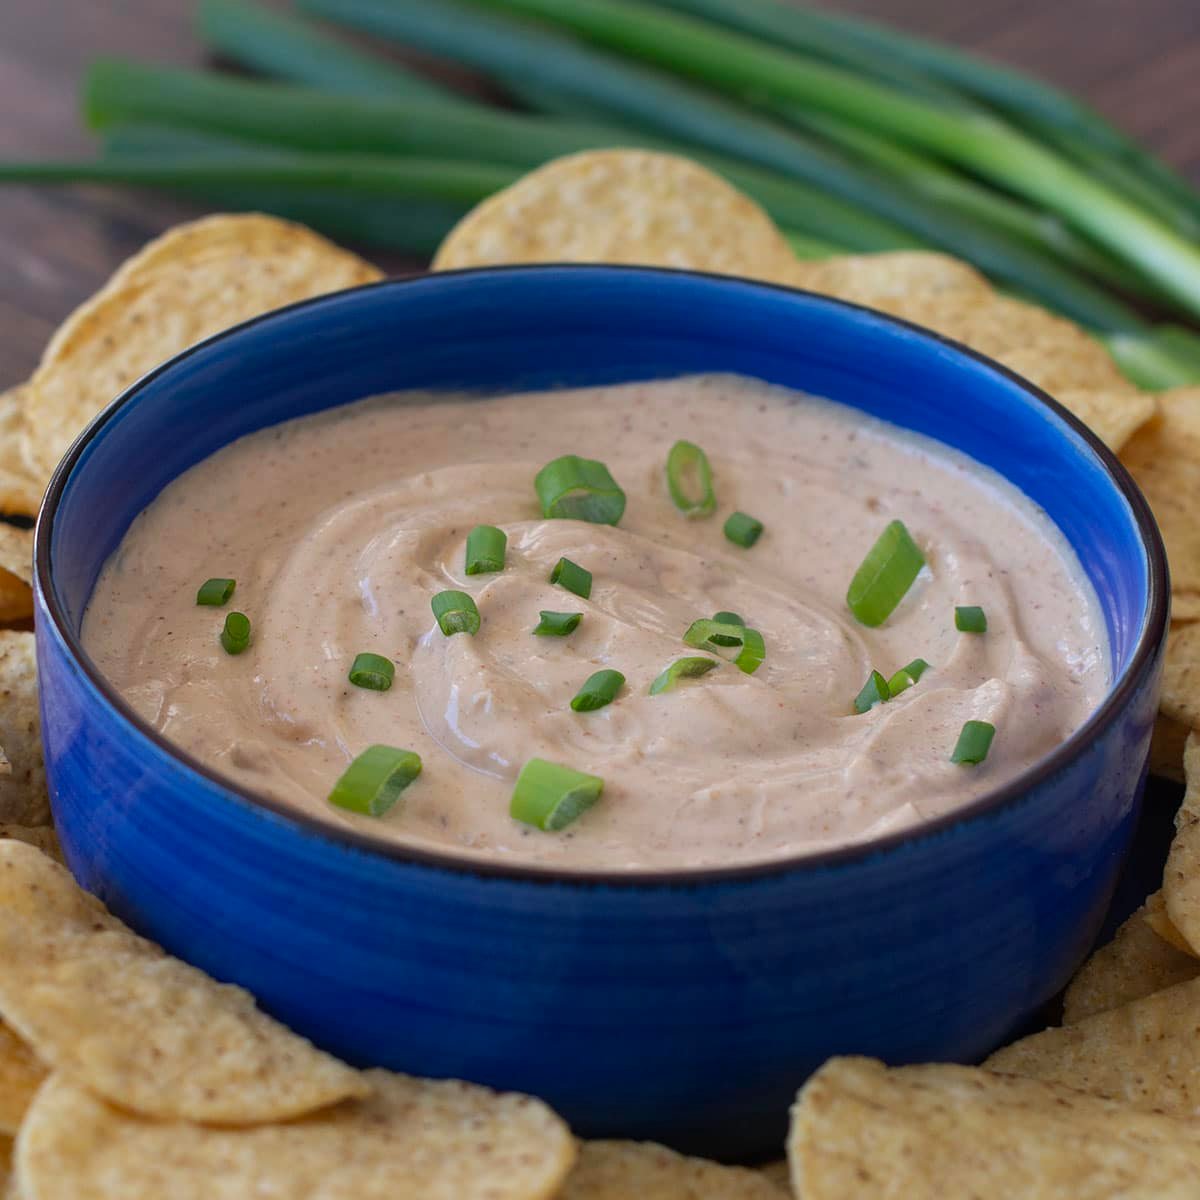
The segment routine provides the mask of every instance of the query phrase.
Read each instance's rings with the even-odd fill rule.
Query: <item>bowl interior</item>
[[[105,412],[73,448],[52,484],[39,537],[39,559],[49,554],[48,600],[75,652],[83,614],[100,570],[138,513],[182,471],[239,436],[281,421],[386,391],[423,388],[487,393],[620,382],[700,372],[738,372],[837,400],[944,442],[999,471],[1047,511],[1072,544],[1100,598],[1110,634],[1114,682],[1128,666],[1150,614],[1152,596],[1160,585],[1149,547],[1157,537],[1139,495],[1114,460],[1089,433],[1022,381],[969,352],[894,320],[815,295],[738,280],[638,268],[543,266],[460,272],[382,284],[305,303],[218,336],[154,371]]]

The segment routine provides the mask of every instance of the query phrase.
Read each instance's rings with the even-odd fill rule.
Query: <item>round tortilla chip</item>
[[[1175,831],[1164,870],[1162,896],[1166,917],[1182,939],[1184,946],[1194,954],[1200,953],[1200,734],[1194,732],[1189,735],[1185,748],[1184,767],[1187,785],[1183,801],[1175,817]],[[1200,629],[1199,625],[1187,629]]]
[[[122,1112],[95,1098],[60,1073],[51,1077],[36,1096],[16,1144],[16,1168],[22,1190],[35,1200],[244,1200],[255,1197],[285,1200],[547,1200],[555,1196],[574,1159],[575,1146],[567,1126],[538,1100],[453,1081],[434,1081],[370,1071],[371,1095],[298,1121],[243,1129],[220,1129],[185,1123],[148,1121]]]
[[[8,764],[8,770],[0,770],[0,822],[35,827],[50,824],[50,811],[41,746],[34,636],[31,632],[0,630],[0,750]]]
[[[774,280],[796,260],[790,247],[771,219],[755,202],[705,167],[679,156],[642,150],[617,149],[584,152],[556,159],[479,204],[449,233],[433,260],[434,270],[513,263],[586,262],[657,265]]]
[[[268,216],[214,216],[170,230],[125,264],[101,290],[73,313],[51,340],[29,384],[23,424],[31,449],[32,462],[43,482],[84,426],[125,388],[155,366],[209,336],[255,316],[299,300],[377,280],[382,276],[376,268],[300,225]]]
[[[297,1036],[256,1008],[253,996],[240,988],[219,983],[131,932],[96,899],[80,889],[67,870],[22,841],[0,840],[0,961],[0,1014],[49,1066],[66,1071],[96,1093],[132,1111],[163,1119],[178,1118],[235,1125],[297,1117],[369,1090],[361,1074]]]
[[[579,1158],[561,1193],[560,1200],[779,1200],[788,1194],[761,1172],[746,1168],[725,1166],[703,1159],[684,1156],[658,1144],[617,1141],[586,1141],[580,1144]]]
[[[1172,624],[1168,637],[1161,703],[1161,709],[1168,717],[1193,729],[1200,727],[1200,623]]]
[[[792,1195],[791,1170],[789,1161],[785,1158],[773,1162],[759,1168],[760,1172],[770,1180],[786,1195]]]
[[[65,865],[62,849],[55,829],[51,825],[37,826],[27,826],[15,824],[0,824],[0,840],[11,839],[34,846],[49,857],[60,863]]]
[[[33,465],[25,424],[25,407],[28,395],[28,385],[19,385],[0,394],[0,515],[34,517],[38,510],[44,485],[39,472]]]
[[[33,529],[25,529],[0,521],[0,623],[28,620],[33,614],[32,577]]]
[[[0,1022],[0,1135],[16,1135],[26,1110],[48,1072],[29,1046],[8,1026]]]

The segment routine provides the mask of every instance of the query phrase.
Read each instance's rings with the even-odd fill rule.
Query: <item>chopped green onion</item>
[[[583,613],[564,613],[545,610],[540,610],[540,619],[538,624],[532,632],[536,635],[543,636],[567,636],[577,628],[582,619]]]
[[[888,691],[891,697],[897,696],[917,683],[929,666],[925,660],[918,658],[896,671],[888,681]]]
[[[626,496],[602,462],[580,458],[575,455],[566,455],[552,461],[540,470],[535,478],[535,485],[544,517],[551,518],[576,519],[601,524],[617,524],[625,510]]]
[[[673,690],[682,679],[701,676],[720,665],[719,659],[693,656],[678,659],[663,670],[650,686],[649,694],[654,695]]]
[[[868,553],[851,581],[847,595],[847,606],[863,625],[874,627],[882,624],[901,602],[925,563],[924,555],[912,539],[902,521],[894,520],[889,524]]]
[[[714,646],[740,646],[744,644],[745,626],[741,621],[736,622],[720,621],[720,614],[712,619],[701,619],[693,622],[682,637],[686,645],[700,649],[710,649]]]
[[[759,631],[746,627],[744,635],[742,649],[734,659],[734,665],[740,670],[748,674],[753,674],[765,659],[765,643],[762,635]]]
[[[995,734],[995,727],[988,722],[968,720],[963,726],[951,756],[951,762],[962,764],[978,764],[986,759]]]
[[[712,475],[710,463],[704,451],[691,442],[680,440],[673,445],[668,455],[666,466],[666,474],[668,489],[674,505],[687,517],[710,516],[716,509],[716,498],[712,483]]]
[[[745,622],[739,614],[726,611],[721,611],[714,614],[712,620],[719,624],[728,624],[744,626]],[[741,644],[740,638],[714,632],[709,639],[714,645],[725,646],[732,646]]]
[[[431,608],[440,628],[444,635],[449,636],[464,632],[473,635],[479,630],[481,622],[477,606],[473,598],[464,592],[456,590],[444,590],[431,598]]]
[[[956,606],[955,611],[955,625],[958,631],[975,634],[981,634],[987,631],[987,619],[984,610],[978,606]]]
[[[731,541],[744,548],[750,548],[757,542],[764,529],[763,523],[752,517],[739,511],[731,514],[724,524],[724,534]]]
[[[558,560],[549,577],[549,583],[558,585],[582,598],[589,599],[592,585],[592,573],[563,556]]]
[[[374,691],[386,691],[391,687],[394,676],[394,665],[388,658],[372,653],[365,652],[356,655],[348,675],[350,682],[356,686]]]
[[[376,817],[382,816],[393,807],[406,787],[421,774],[422,766],[420,756],[414,752],[378,744],[370,747],[353,760],[335,784],[327,799],[331,804],[353,812]]]
[[[605,669],[594,673],[587,679],[571,702],[571,708],[577,712],[585,712],[594,711],[606,706],[612,702],[625,682],[625,677],[620,671]]]
[[[886,702],[890,699],[889,683],[878,670],[872,670],[866,682],[854,700],[854,708],[857,713],[866,713],[877,705]]]
[[[504,570],[507,538],[503,531],[493,526],[479,525],[472,529],[467,538],[465,571],[466,575],[472,575],[498,572]]]
[[[524,765],[516,782],[510,803],[510,814],[514,819],[548,832],[559,831],[577,819],[600,798],[603,788],[603,779],[537,758],[532,758]]]
[[[227,615],[220,636],[220,641],[226,652],[232,655],[239,655],[248,647],[251,636],[251,625],[249,620],[243,613],[235,611]]]
[[[202,606],[222,606],[227,603],[232,596],[236,586],[235,580],[223,578],[209,578],[197,591],[196,604]]]

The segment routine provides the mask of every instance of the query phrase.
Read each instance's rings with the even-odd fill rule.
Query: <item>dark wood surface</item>
[[[992,0],[984,5],[961,0],[828,0],[829,6],[881,18],[912,31],[943,38],[1031,70],[1080,94],[1192,177],[1200,180],[1200,0]],[[0,389],[27,376],[52,331],[72,307],[97,288],[119,262],[149,238],[178,221],[198,215],[203,209],[158,195],[97,188],[40,189],[0,188]],[[76,87],[86,63],[97,54],[116,53],[181,64],[198,64],[204,57],[190,29],[193,5],[187,0],[0,0],[0,158],[86,155],[91,144],[76,115]],[[389,269],[415,265],[375,255]]]

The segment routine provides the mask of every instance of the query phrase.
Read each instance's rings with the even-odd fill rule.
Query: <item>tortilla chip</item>
[[[33,616],[32,577],[33,529],[21,529],[8,523],[0,522],[0,623],[27,620]]]
[[[1175,831],[1164,870],[1162,895],[1166,916],[1182,938],[1184,945],[1194,953],[1200,952],[1200,734],[1193,732],[1186,742],[1184,761],[1187,786],[1184,798],[1175,818]]]
[[[18,1194],[13,1186],[11,1178],[11,1167],[13,1147],[13,1139],[6,1135],[0,1134],[0,1195],[6,1200],[19,1200]]]
[[[47,1070],[28,1045],[7,1026],[0,1021],[0,1134],[16,1135],[25,1112],[38,1088],[47,1075]]]
[[[1200,727],[1200,623],[1172,623],[1168,636],[1160,708],[1166,716],[1192,729]]]
[[[1132,1110],[1121,1104],[1043,1081],[998,1075],[976,1068],[939,1065],[890,1069],[868,1058],[833,1058],[807,1082],[793,1108],[789,1152],[796,1194],[806,1200],[1015,1200],[1194,1200],[1200,1172],[1200,1123]]]
[[[1200,980],[1195,978],[1068,1026],[1053,1028],[1022,1039],[994,1053],[983,1065],[985,1069],[1058,1083],[1123,1102],[1137,1108],[1191,1118],[1200,1114]]]
[[[19,385],[0,394],[0,515],[32,517],[37,513],[45,483],[32,464],[24,416],[28,385]]]
[[[781,1159],[759,1168],[760,1172],[770,1180],[786,1195],[792,1195],[791,1174],[790,1165],[786,1159]]]
[[[641,150],[615,149],[578,153],[554,160],[479,204],[450,232],[433,259],[434,270],[512,263],[553,262],[592,262],[655,265],[771,279],[796,261],[789,245],[767,214],[753,201],[710,170],[681,156]]]
[[[299,300],[380,279],[378,269],[300,225],[261,215],[212,216],[171,230],[120,268],[109,283],[68,318],[49,344],[30,382],[24,426],[42,483],[87,423],[124,389],[150,369],[206,337],[252,317]]]
[[[31,632],[0,630],[0,745],[11,769],[0,774],[0,822],[33,827],[50,824],[50,811],[41,749],[34,638]]]
[[[50,1066],[62,1069],[104,1098],[147,1116],[238,1124],[291,1118],[366,1092],[363,1076],[259,1012],[250,993],[215,981],[131,932],[96,899],[78,888],[68,871],[32,847],[8,839],[0,842],[0,940],[0,1014]]]
[[[723,1166],[705,1159],[686,1157],[657,1144],[616,1141],[585,1142],[580,1145],[579,1158],[560,1195],[560,1200],[779,1200],[788,1194],[760,1172],[746,1168]]]
[[[575,1157],[575,1146],[567,1126],[539,1101],[455,1081],[419,1080],[382,1071],[366,1072],[372,1095],[291,1123],[243,1129],[220,1129],[179,1122],[151,1122],[112,1108],[59,1073],[51,1077],[35,1098],[16,1146],[16,1168],[22,1189],[39,1200],[244,1200],[250,1197],[325,1200],[545,1200],[556,1195]]]
[[[1200,501],[1200,388],[1179,388],[1159,395],[1159,415],[1122,449],[1121,458],[1145,494],[1161,530],[1166,547],[1172,582],[1172,620],[1189,621],[1200,619]]]
[[[1151,774],[1178,783],[1184,783],[1183,757],[1185,744],[1191,727],[1161,712],[1157,716],[1150,747],[1149,770]]]
[[[1093,954],[1084,964],[1072,980],[1064,996],[1063,1023],[1071,1026],[1096,1014],[1114,1009],[1177,984],[1200,977],[1200,961],[1162,938],[1146,919],[1146,906],[1130,917],[1117,931],[1112,940]]]
[[[40,851],[56,861],[65,865],[63,854],[55,829],[51,826],[26,826],[11,824],[0,824],[0,841],[11,839],[37,847]]]
[[[1184,953],[1194,956],[1196,952],[1189,941],[1172,920],[1167,911],[1164,888],[1148,896],[1143,909],[1145,921],[1156,934],[1170,945]]]

